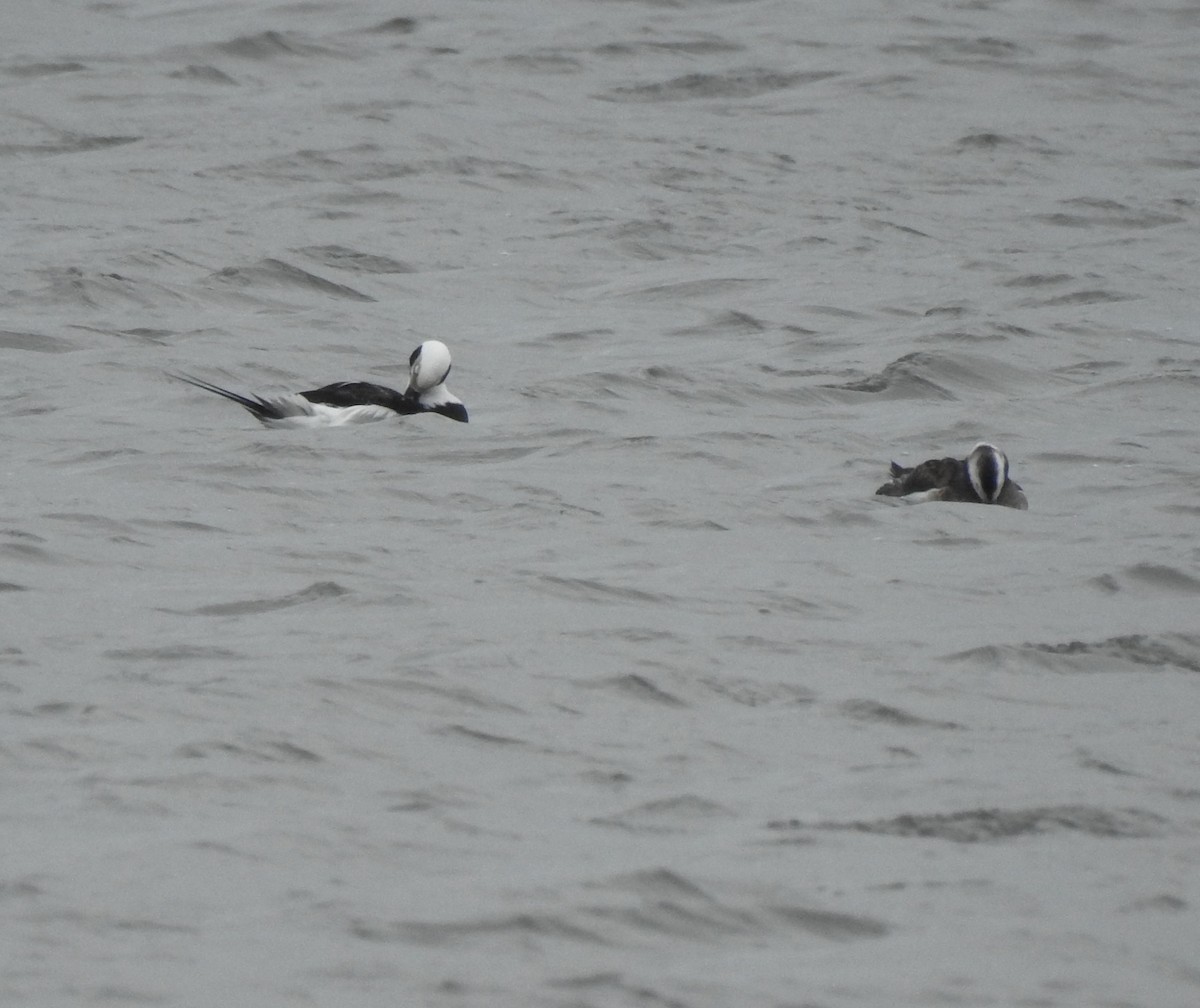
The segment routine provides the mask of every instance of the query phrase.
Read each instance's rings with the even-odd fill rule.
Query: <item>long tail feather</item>
[[[260,420],[280,420],[286,415],[277,406],[259,397],[243,395],[186,374],[166,372],[169,377],[225,398],[242,406]]]

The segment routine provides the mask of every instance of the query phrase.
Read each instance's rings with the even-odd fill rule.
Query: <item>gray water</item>
[[[1197,291],[1200,154],[1200,7],[1103,2],[619,2],[608,0],[225,3],[9,4],[0,61],[3,387],[0,993],[8,1005],[810,1008],[977,1006],[1190,1008],[1200,1002],[1200,602]],[[320,432],[263,430],[243,410],[163,376],[180,369],[244,391],[281,392],[349,378],[404,384],[409,351],[429,337],[449,343],[469,426],[434,416]],[[1005,448],[1031,509],[895,504],[873,496],[889,463],[964,452],[984,438]]]

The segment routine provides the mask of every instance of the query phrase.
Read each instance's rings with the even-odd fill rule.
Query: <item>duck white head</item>
[[[453,362],[448,348],[442,341],[430,340],[422,343],[410,355],[410,380],[405,396],[419,403],[423,408],[462,422],[468,422],[467,411],[461,400],[448,391],[445,384]]]
[[[967,459],[967,474],[972,487],[980,500],[986,503],[996,503],[1002,492],[1008,479],[1009,463],[1004,453],[990,443],[983,442],[975,445]]]

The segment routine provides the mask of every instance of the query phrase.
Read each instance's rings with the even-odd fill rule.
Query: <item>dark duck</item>
[[[941,501],[993,504],[1025,510],[1028,504],[1022,488],[1009,478],[1009,462],[1003,452],[989,443],[976,444],[966,459],[945,458],[928,460],[910,468],[903,467],[893,461],[890,467],[891,480],[876,491],[877,495],[905,498],[908,502]]]

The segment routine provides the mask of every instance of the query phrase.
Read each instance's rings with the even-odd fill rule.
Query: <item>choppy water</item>
[[[0,991],[6,1004],[553,1006],[557,1007],[1190,1006],[1200,1002],[1200,600],[1197,279],[1200,7],[1102,2],[535,2],[197,3],[15,4],[0,61],[4,482],[0,509],[2,834]],[[175,368],[262,393],[357,377],[403,384],[409,350],[426,337],[449,342],[469,427],[426,416],[351,430],[265,432],[237,408],[162,377]],[[1031,509],[892,505],[872,495],[889,462],[964,451],[985,436],[1006,448]]]

